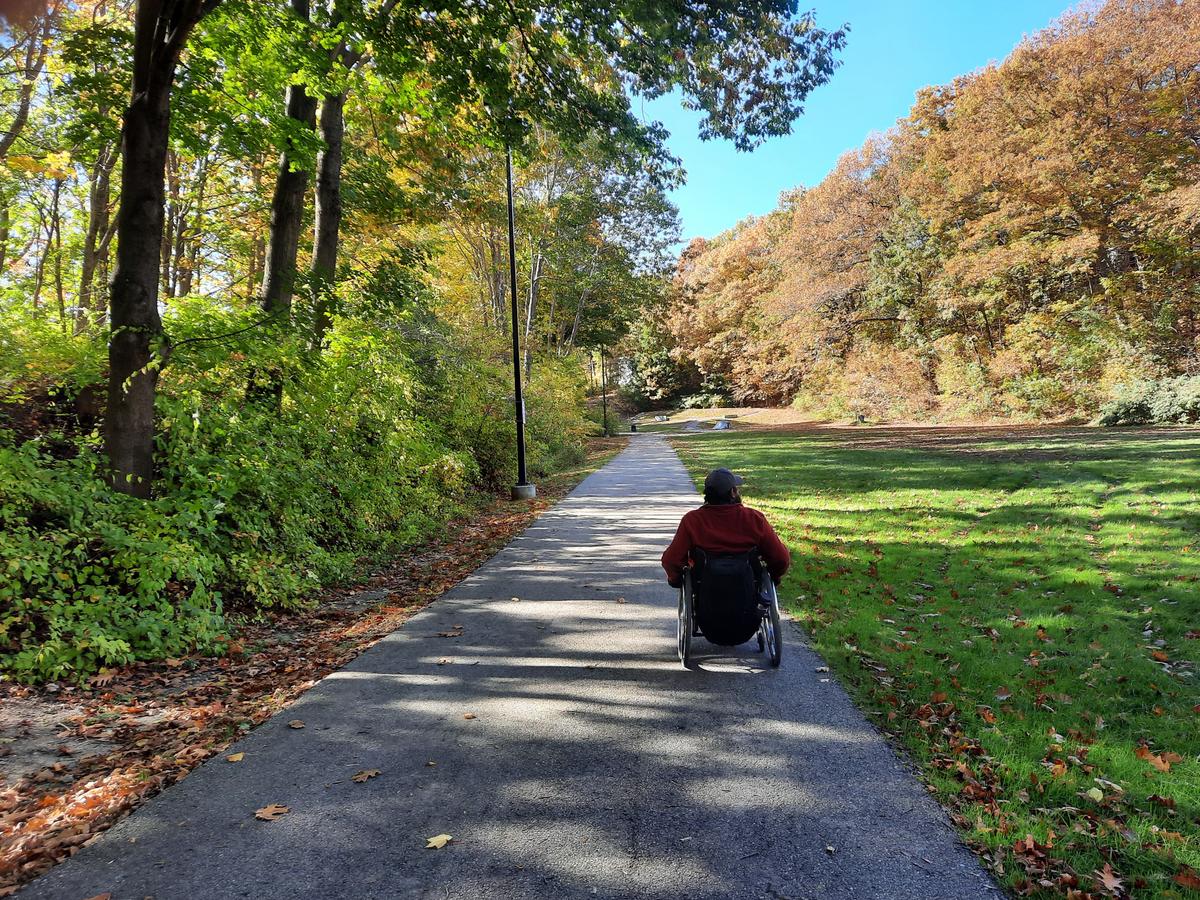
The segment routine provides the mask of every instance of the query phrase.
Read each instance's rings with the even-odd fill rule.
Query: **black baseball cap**
[[[704,488],[705,493],[720,497],[725,495],[732,491],[734,487],[744,484],[744,479],[726,468],[719,468],[711,471],[705,479]]]

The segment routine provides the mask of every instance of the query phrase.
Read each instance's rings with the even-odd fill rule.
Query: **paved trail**
[[[799,632],[790,633],[781,670],[763,669],[758,653],[721,651],[702,642],[700,666],[685,672],[675,658],[674,594],[663,582],[657,560],[681,514],[698,503],[695,491],[678,459],[662,439],[647,434],[437,603],[240,742],[241,764],[214,759],[21,893],[22,898],[197,898],[955,898],[996,897],[995,888],[922,788],[832,680],[825,683]],[[270,824],[253,819],[254,810],[270,803],[288,804],[292,813]],[[424,850],[425,838],[444,832],[455,837],[446,850]],[[361,768],[383,772],[363,785],[350,781]],[[287,721],[300,718],[308,727],[289,730]],[[461,625],[458,639],[436,636]]]

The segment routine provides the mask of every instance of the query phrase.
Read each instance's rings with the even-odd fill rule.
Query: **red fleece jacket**
[[[710,553],[738,553],[757,547],[762,555],[773,578],[778,582],[790,566],[790,553],[780,540],[762,513],[738,503],[706,505],[685,514],[670,545],[661,558],[669,581],[674,582],[681,578],[692,548],[698,548]]]

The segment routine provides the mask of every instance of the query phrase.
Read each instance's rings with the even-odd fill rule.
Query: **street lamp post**
[[[525,411],[521,381],[521,364],[517,302],[517,284],[512,152],[509,146],[506,155],[508,229],[512,343],[518,479],[512,490],[512,499],[533,499],[536,495],[536,486],[527,480],[525,441]]]

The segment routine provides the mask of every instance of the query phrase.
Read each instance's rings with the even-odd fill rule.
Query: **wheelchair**
[[[756,549],[744,553],[730,554],[712,554],[697,550],[692,551],[692,563],[685,570],[678,603],[678,655],[684,667],[691,663],[694,637],[701,637],[718,646],[737,646],[756,637],[759,651],[767,654],[771,667],[779,667],[782,656],[782,634],[779,602],[773,581]]]

